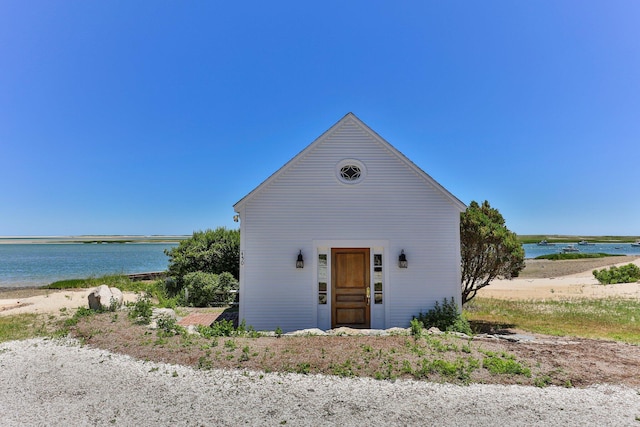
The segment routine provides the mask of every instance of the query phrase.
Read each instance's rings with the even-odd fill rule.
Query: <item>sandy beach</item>
[[[640,266],[640,257],[624,257],[622,262],[616,257],[591,260],[583,260],[587,263],[574,262],[528,260],[528,265],[522,275],[524,277],[508,280],[497,280],[477,293],[479,297],[506,299],[542,299],[599,298],[616,297],[640,299],[640,282],[610,285],[600,285],[593,275],[592,270],[606,268],[614,265],[620,266],[632,263]],[[578,273],[562,274],[572,271],[577,267],[588,267],[587,269]],[[554,270],[558,277],[535,277],[550,275],[544,270]]]
[[[33,289],[8,290],[0,293],[0,316],[6,316],[27,313],[54,315],[60,315],[62,311],[76,309],[80,307],[88,307],[88,295],[92,289],[52,290]],[[125,302],[135,301],[137,296],[132,292],[126,292],[122,294]]]

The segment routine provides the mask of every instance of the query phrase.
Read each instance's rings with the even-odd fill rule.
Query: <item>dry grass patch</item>
[[[636,345],[640,344],[640,302],[634,300],[621,298],[553,300],[540,301],[504,300],[489,298],[476,298],[465,307],[465,313],[470,321],[479,324],[493,324],[499,329],[503,324],[513,328],[543,334],[562,336],[577,336],[587,338],[609,339],[621,341]]]

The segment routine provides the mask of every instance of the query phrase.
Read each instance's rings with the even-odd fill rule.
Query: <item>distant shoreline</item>
[[[75,243],[98,244],[138,243],[176,243],[191,237],[187,235],[153,235],[149,236],[135,235],[81,235],[79,236],[0,236],[0,244],[60,244]]]
[[[546,235],[542,234],[536,235],[517,234],[517,238],[520,243],[537,243],[543,240],[545,240],[551,243],[576,243],[583,240],[592,243],[632,243],[640,239],[640,236],[632,235],[610,236],[612,235],[572,235],[550,234]]]

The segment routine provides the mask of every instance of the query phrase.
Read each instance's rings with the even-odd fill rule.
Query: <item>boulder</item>
[[[114,307],[117,308],[121,307],[123,302],[123,294],[118,288],[110,288],[106,285],[102,285],[92,290],[88,295],[88,304],[90,309],[97,310],[106,310]]]
[[[393,327],[392,328],[386,329],[387,334],[390,335],[409,335],[411,331],[407,328]]]
[[[160,317],[170,318],[175,319],[177,319],[177,316],[174,310],[169,308],[154,308],[152,311],[152,319],[156,319]]]

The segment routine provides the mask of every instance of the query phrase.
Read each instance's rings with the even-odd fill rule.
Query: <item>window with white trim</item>
[[[374,304],[383,304],[383,261],[382,254],[374,254]]]
[[[365,165],[361,161],[354,159],[345,159],[336,164],[336,175],[340,182],[347,184],[357,184],[364,180],[367,171]]]
[[[318,305],[327,305],[327,254],[319,254],[318,257]]]

